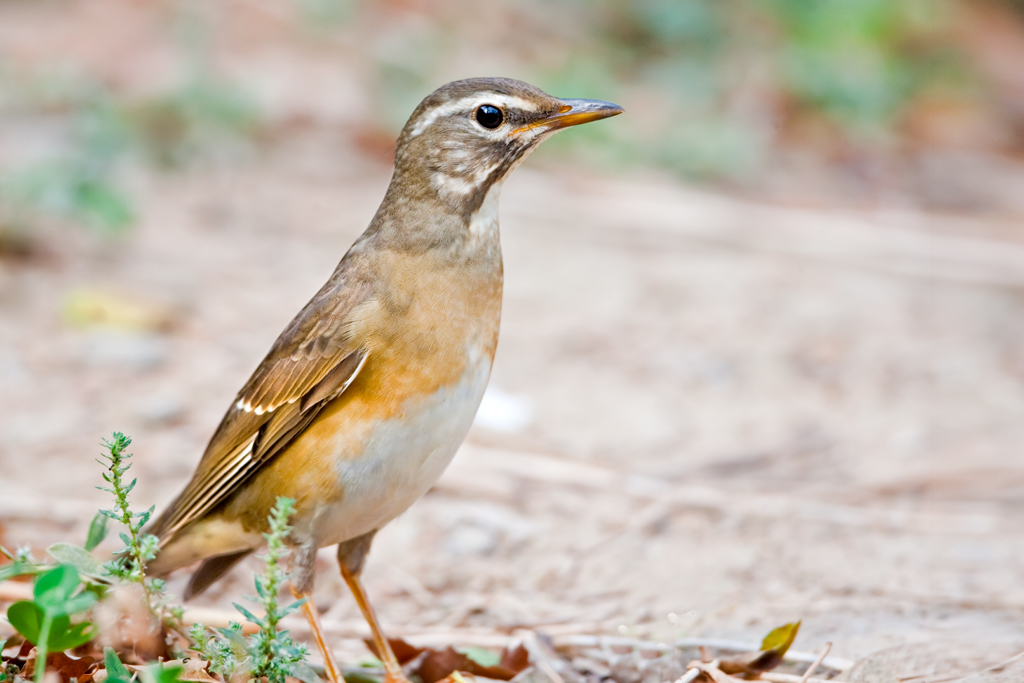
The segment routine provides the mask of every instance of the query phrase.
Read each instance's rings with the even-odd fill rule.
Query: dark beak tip
[[[625,112],[624,108],[614,103],[605,101],[593,100],[584,100],[575,102],[569,101],[573,106],[569,113],[590,114],[597,118],[606,118],[619,115]]]

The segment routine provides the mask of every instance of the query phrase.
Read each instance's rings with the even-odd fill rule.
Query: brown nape
[[[183,594],[183,599],[188,600],[204,591],[211,585],[218,580],[240,561],[250,554],[253,550],[245,550],[234,553],[217,556],[204,560],[200,566],[192,576]]]

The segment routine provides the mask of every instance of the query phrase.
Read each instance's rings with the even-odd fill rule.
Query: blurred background
[[[805,620],[797,647],[811,651],[832,640],[836,655],[858,660],[887,647],[933,642],[962,664],[978,653],[1023,647],[1024,501],[1024,3],[1016,0],[586,0],[465,2],[318,0],[0,0],[0,542],[9,547],[79,540],[102,495],[96,444],[115,429],[135,437],[136,505],[165,504],[187,479],[225,408],[283,327],[320,285],[373,214],[389,179],[394,139],[413,107],[434,88],[453,79],[495,74],[527,80],[555,95],[614,100],[627,115],[557,135],[511,178],[501,202],[507,288],[502,337],[490,390],[467,444],[437,487],[378,538],[368,571],[369,589],[393,632],[503,633],[525,625],[562,633],[620,633],[656,638],[700,634],[753,640],[784,621]],[[326,552],[316,599],[357,657],[361,624]],[[250,588],[245,567],[199,600],[223,609]]]

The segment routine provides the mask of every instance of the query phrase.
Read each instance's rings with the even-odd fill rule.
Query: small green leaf
[[[761,650],[776,650],[780,655],[784,655],[794,641],[799,629],[801,622],[788,623],[772,630],[763,640]]]
[[[62,651],[75,648],[88,642],[92,639],[95,634],[92,629],[92,624],[88,622],[82,622],[72,626],[65,623],[60,631],[54,631],[51,627],[51,634],[48,640],[48,648],[52,651]]]
[[[107,574],[100,562],[85,549],[68,543],[57,543],[50,546],[46,551],[59,562],[73,567],[78,570],[81,574],[95,578],[105,578]]]
[[[179,665],[165,666],[162,664],[158,663],[146,667],[144,671],[149,679],[154,683],[178,683],[180,675],[185,667]]]
[[[303,683],[320,683],[321,681],[318,675],[306,661],[299,661],[291,664],[289,674]],[[349,673],[345,672],[346,680],[348,680]]]
[[[241,632],[241,625],[238,624],[239,628],[219,628],[217,629],[224,638],[235,646],[239,647],[243,651],[248,650],[248,642]],[[232,622],[234,625],[236,622]]]
[[[234,606],[245,618],[251,622],[262,626],[265,618],[258,617],[250,611],[241,605],[237,603],[233,603]]]
[[[278,617],[280,619],[297,611],[304,605],[308,598],[303,598],[290,604],[283,608],[279,608]]]
[[[34,588],[34,594],[35,602],[41,607],[45,609],[51,606],[56,606],[66,601],[80,585],[80,578],[78,572],[73,566],[66,564],[61,564],[53,569],[40,575],[36,580]]]
[[[22,600],[14,603],[8,608],[7,619],[15,630],[32,643],[37,643],[39,638],[41,626],[44,615],[42,610],[31,601]]]
[[[108,646],[104,648],[104,663],[107,674],[107,680],[115,679],[124,683],[131,681],[132,675],[121,661],[113,648]]]
[[[100,510],[94,517],[90,524],[87,535],[84,547],[86,551],[91,551],[97,547],[105,538],[109,530],[108,517]]]
[[[93,592],[83,592],[65,601],[57,613],[70,615],[80,613],[90,608],[97,601],[97,597]]]

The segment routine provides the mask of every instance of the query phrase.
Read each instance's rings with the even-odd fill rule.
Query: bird
[[[355,241],[324,285],[289,323],[236,396],[210,440],[190,481],[147,530],[158,538],[159,551],[145,569],[156,578],[201,561],[185,592],[185,600],[202,591],[264,542],[268,514],[280,495],[295,500],[290,532],[292,593],[306,599],[302,607],[332,683],[344,680],[320,626],[319,614],[311,599],[317,549],[337,544],[340,570],[370,628],[389,683],[407,682],[362,585],[361,572],[375,534],[426,492],[441,475],[469,431],[488,382],[498,339],[503,286],[503,267],[498,220],[498,197],[508,175],[543,141],[559,130],[623,113],[619,105],[597,100],[556,98],[525,82],[506,78],[474,78],[447,83],[426,97],[415,109],[397,138],[393,174],[383,199],[365,232]]]

